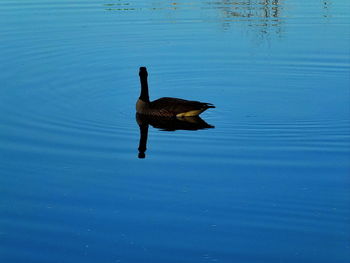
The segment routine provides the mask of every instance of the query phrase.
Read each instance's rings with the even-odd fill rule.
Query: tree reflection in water
[[[121,11],[144,12],[150,11],[154,14],[156,10],[160,19],[163,15],[163,17],[160,21],[173,23],[181,21],[189,21],[192,23],[213,23],[217,22],[222,24],[224,30],[229,30],[234,27],[238,26],[262,41],[267,40],[273,36],[282,37],[284,31],[283,27],[286,16],[283,11],[287,8],[287,0],[243,0],[239,1],[227,0],[201,1],[197,0],[175,1],[153,1],[149,2],[145,1],[135,2],[131,2],[127,0],[122,0],[114,2],[109,2],[104,4],[105,10],[112,11]],[[326,19],[330,17],[330,9],[332,1],[320,1],[320,9],[323,10],[323,15]]]

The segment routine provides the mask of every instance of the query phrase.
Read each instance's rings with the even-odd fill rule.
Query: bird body
[[[154,116],[175,117],[180,117],[197,116],[207,109],[210,108],[215,108],[214,104],[195,101],[193,101],[176,98],[165,97],[152,101],[149,100],[148,85],[147,79],[148,75],[147,71],[145,67],[140,67],[140,71],[139,73],[141,85],[141,93],[139,98],[136,104],[136,109],[137,113],[141,114]]]
[[[208,103],[204,103],[195,101],[191,101],[177,98],[164,97],[151,102],[146,102],[139,98],[136,105],[136,111],[141,114],[157,116],[162,116],[169,117],[174,116],[178,117],[197,116],[204,111],[209,108],[213,108],[214,106]]]

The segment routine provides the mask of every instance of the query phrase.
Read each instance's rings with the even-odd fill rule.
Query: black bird
[[[137,113],[145,115],[164,117],[182,117],[197,116],[209,108],[215,108],[214,104],[196,101],[192,101],[176,98],[165,97],[152,101],[149,100],[148,81],[147,82],[148,75],[146,67],[140,67],[139,73],[141,85],[141,93],[139,98],[136,104],[136,109]]]

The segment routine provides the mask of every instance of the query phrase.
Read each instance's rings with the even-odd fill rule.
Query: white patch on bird
[[[205,110],[193,110],[191,111],[190,111],[182,113],[177,114],[176,117],[186,117],[197,116],[202,112]]]

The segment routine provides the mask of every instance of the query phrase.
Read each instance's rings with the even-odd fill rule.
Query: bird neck
[[[139,99],[145,102],[150,102],[149,97],[148,84],[147,80],[147,76],[143,75],[140,76],[141,87],[141,91]]]

